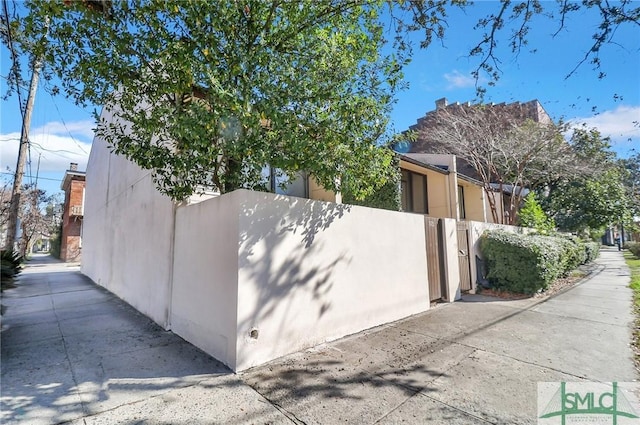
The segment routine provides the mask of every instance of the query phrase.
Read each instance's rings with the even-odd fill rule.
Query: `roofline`
[[[66,170],[65,175],[61,183],[60,188],[61,190],[65,190],[65,188],[72,179],[74,177],[86,177],[86,172],[82,171],[72,170]]]
[[[445,170],[436,166],[419,161],[396,152],[400,159],[410,163],[445,175],[448,175],[452,172],[449,170]],[[484,184],[483,182],[458,172],[456,172],[457,177],[460,179],[484,188]],[[498,192],[500,190],[490,186],[490,190]]]
[[[82,176],[86,176],[86,172],[82,171],[72,170],[66,170],[65,175],[65,176],[68,175]]]
[[[516,105],[525,106],[529,105],[534,106],[536,110],[535,117],[535,122],[543,122],[543,117],[549,118],[550,122],[555,124],[555,122],[548,112],[537,98],[526,101],[515,101],[510,103],[504,102],[497,103],[493,102],[487,103],[471,103],[471,101],[461,102],[455,102],[449,103],[446,97],[437,100],[435,109],[430,110],[426,112],[421,116],[402,133],[419,130],[421,122],[431,115],[436,113],[442,109],[446,109],[450,107],[483,107],[504,106],[508,107]],[[438,105],[437,103],[443,101],[445,102]],[[529,119],[533,117],[525,117]]]
[[[471,183],[475,184],[484,188],[484,184],[483,182],[473,178],[461,173],[457,173],[458,178],[459,178],[468,182]],[[491,190],[494,190],[492,187]]]
[[[446,175],[450,174],[450,170],[445,170],[431,164],[425,163],[409,157],[397,152],[395,152],[399,159],[405,161],[414,165],[418,166]]]

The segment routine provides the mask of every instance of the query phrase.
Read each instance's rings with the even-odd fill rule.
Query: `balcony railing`
[[[76,206],[71,206],[70,211],[70,215],[73,216],[83,216],[83,206],[79,205],[74,205]]]

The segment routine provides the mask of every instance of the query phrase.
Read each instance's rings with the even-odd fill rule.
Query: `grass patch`
[[[633,344],[635,355],[636,366],[640,369],[640,259],[634,257],[632,253],[628,251],[624,251],[624,258],[631,272],[631,281],[629,286],[634,291],[634,310],[636,318],[633,334]]]

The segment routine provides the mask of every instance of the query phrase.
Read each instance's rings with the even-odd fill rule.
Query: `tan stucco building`
[[[503,211],[502,193],[496,191],[485,191],[482,183],[457,171],[457,160],[456,155],[416,153],[399,154],[401,173],[401,188],[402,210],[439,218],[450,218],[458,220],[471,220],[492,223],[497,222],[493,216],[488,197],[492,195],[501,215]]]

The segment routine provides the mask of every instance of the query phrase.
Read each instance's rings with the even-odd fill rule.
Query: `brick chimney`
[[[70,163],[70,167],[69,170],[72,171],[77,171],[78,169],[78,165],[79,164],[71,162],[73,163]]]
[[[446,98],[442,98],[435,101],[436,107],[436,109],[440,109],[448,106],[448,102]]]

